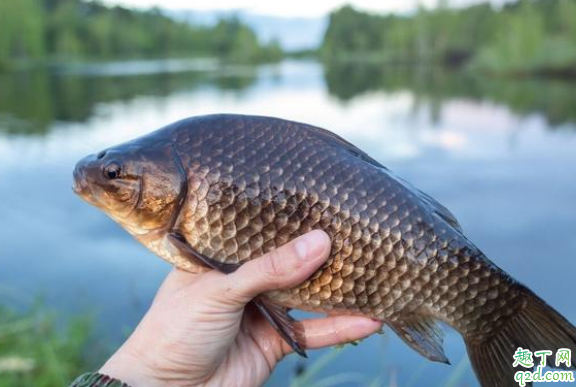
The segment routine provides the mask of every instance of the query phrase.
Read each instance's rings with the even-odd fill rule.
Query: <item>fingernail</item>
[[[316,230],[306,234],[297,239],[295,246],[296,252],[299,258],[303,260],[308,259],[311,252],[314,248],[321,245],[325,236],[321,232]]]
[[[302,260],[307,258],[307,254],[309,247],[309,243],[308,239],[309,239],[307,235],[306,235],[297,239],[295,246],[295,249],[298,257]]]

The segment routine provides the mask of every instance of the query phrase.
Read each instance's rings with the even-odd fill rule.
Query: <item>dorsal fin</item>
[[[371,157],[365,152],[341,137],[325,129],[314,127],[309,127],[309,130],[313,130],[316,135],[330,144],[343,148],[356,157],[374,166],[375,167],[383,169],[388,175],[410,190],[432,208],[435,213],[459,232],[463,234],[463,231],[455,216],[443,205],[429,195],[413,186],[408,182],[401,178],[395,175],[387,168]]]
[[[410,183],[403,179],[395,175],[391,171],[387,171],[388,175],[397,181],[427,204],[435,213],[451,226],[459,232],[463,234],[462,228],[458,221],[451,211],[449,210],[435,199],[426,193],[415,187]]]
[[[316,135],[332,145],[338,146],[343,148],[356,157],[378,168],[383,168],[384,170],[388,170],[387,168],[377,161],[371,157],[365,152],[346,140],[334,133],[325,129],[316,127],[309,127],[309,130],[314,130]]]
[[[451,211],[436,200],[424,192],[420,190],[416,189],[424,201],[425,201],[434,209],[435,213],[441,217],[445,221],[462,234],[463,232],[462,228],[458,221]]]

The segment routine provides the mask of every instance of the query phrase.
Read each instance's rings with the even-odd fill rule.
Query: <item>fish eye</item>
[[[114,163],[111,163],[104,168],[104,175],[107,179],[112,180],[119,178],[121,174],[121,168],[118,164]]]

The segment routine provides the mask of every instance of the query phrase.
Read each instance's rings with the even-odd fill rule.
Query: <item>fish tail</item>
[[[519,386],[519,382],[515,380],[515,374],[519,371],[529,371],[531,370],[520,365],[513,366],[518,348],[527,349],[533,352],[543,350],[551,350],[552,354],[546,358],[547,366],[555,368],[574,369],[576,365],[576,328],[555,310],[531,291],[520,285],[523,308],[519,309],[496,334],[485,339],[465,338],[467,348],[472,366],[482,387],[504,387]],[[560,367],[556,367],[556,353],[560,349],[571,349],[572,356],[568,365],[560,364]],[[533,355],[534,366],[540,365],[540,358]],[[525,386],[531,386],[532,382],[527,382]]]

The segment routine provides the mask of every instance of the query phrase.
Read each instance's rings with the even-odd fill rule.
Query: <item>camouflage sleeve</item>
[[[106,375],[101,374],[97,373],[86,373],[77,378],[69,387],[131,387],[126,384],[118,380],[112,378]]]

